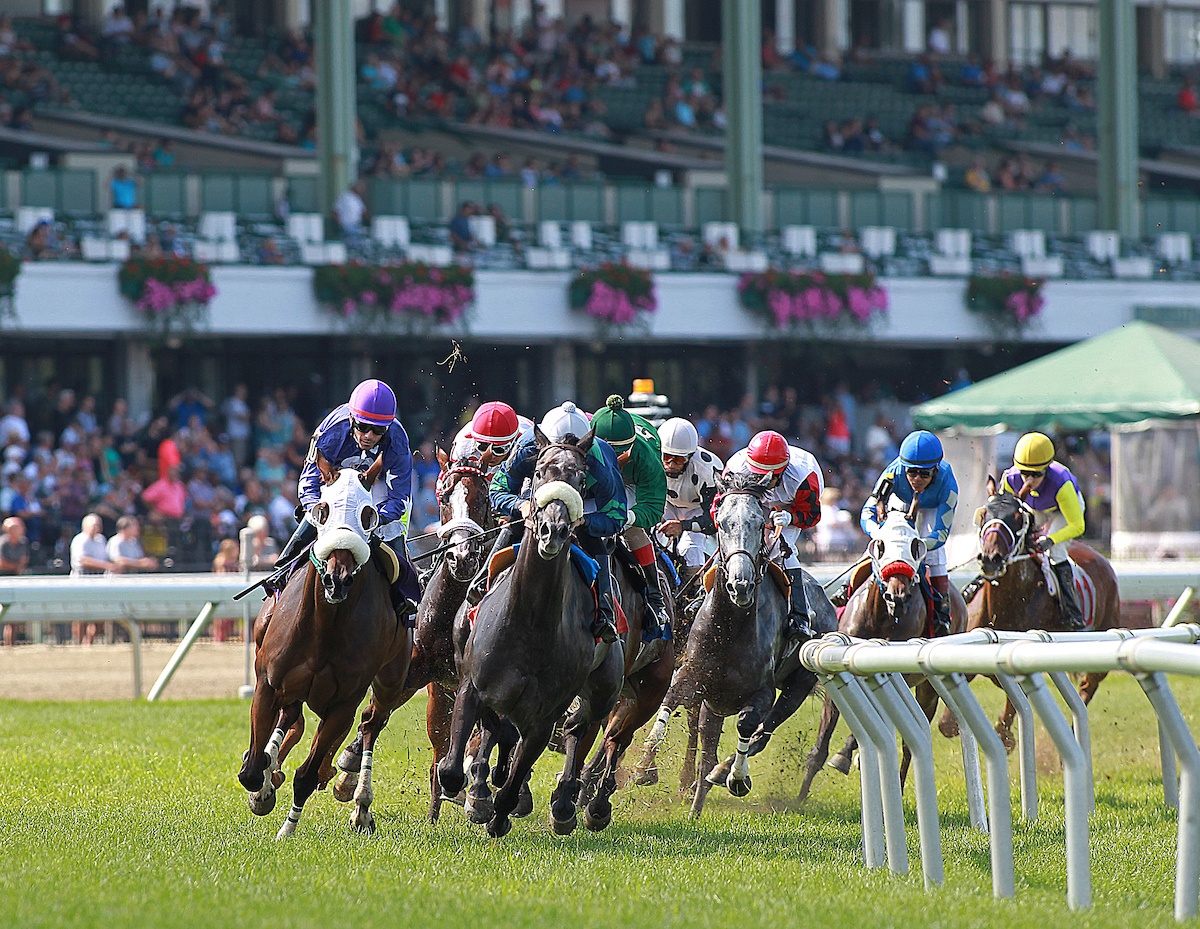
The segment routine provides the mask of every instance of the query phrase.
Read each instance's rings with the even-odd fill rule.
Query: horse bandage
[[[533,498],[535,506],[539,511],[555,499],[561,501],[566,505],[571,522],[576,523],[582,518],[584,506],[582,495],[573,487],[564,481],[553,481],[539,487],[534,493]]]

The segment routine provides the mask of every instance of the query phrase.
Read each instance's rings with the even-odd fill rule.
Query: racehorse
[[[309,513],[319,531],[304,568],[295,572],[278,598],[267,600],[256,622],[256,681],[251,710],[251,739],[238,778],[247,791],[250,810],[264,816],[275,807],[275,790],[283,780],[280,765],[303,734],[305,702],[320,719],[308,756],[295,773],[293,806],[277,837],[284,838],[293,834],[309,795],[333,777],[332,757],[353,724],[354,715],[378,669],[398,656],[403,662],[411,652],[411,632],[400,623],[390,602],[388,567],[382,551],[373,552],[368,538],[380,519],[369,490],[379,471],[375,466],[362,475],[350,467],[337,472],[320,455],[317,462],[324,482],[320,500]],[[370,773],[359,783],[350,825],[361,831],[372,832]]]
[[[551,443],[538,428],[534,431],[538,454],[522,541],[512,569],[495,580],[479,604],[460,662],[460,685],[456,694],[449,751],[438,764],[438,779],[445,794],[455,796],[467,780],[462,767],[468,740],[477,720],[490,737],[501,740],[502,716],[520,736],[511,758],[502,751],[496,779],[500,783],[486,831],[495,838],[507,834],[523,783],[549,742],[556,721],[578,696],[578,705],[564,727],[565,760],[563,772],[551,798],[551,821],[558,834],[571,833],[577,822],[575,803],[579,790],[579,740],[587,729],[605,718],[615,705],[623,682],[624,649],[615,643],[607,648],[598,644],[589,630],[595,613],[595,594],[572,561],[572,528],[583,518],[583,493],[594,430],[574,442]]]
[[[373,744],[392,713],[424,688],[428,693],[426,729],[435,756],[429,770],[431,794],[428,821],[437,822],[443,796],[436,777],[436,765],[448,748],[453,696],[459,685],[453,638],[455,618],[487,550],[482,534],[494,527],[486,474],[471,462],[452,462],[441,448],[435,451],[442,470],[436,486],[441,522],[437,535],[446,549],[426,588],[416,619],[415,641],[410,660],[400,655],[381,669],[373,682],[369,705],[363,712],[356,740],[342,752],[336,765],[342,772],[335,783],[334,794],[339,800],[350,801],[358,783],[364,752],[373,752]]]
[[[1059,603],[1048,587],[1041,556],[1033,548],[1038,522],[1035,512],[1026,502],[1024,493],[997,492],[996,482],[990,475],[986,484],[988,499],[974,516],[979,529],[982,587],[969,605],[967,630],[984,626],[1007,631],[1064,630]],[[1100,631],[1120,626],[1120,604],[1117,578],[1110,562],[1089,546],[1076,540],[1069,544],[1067,553],[1076,566],[1076,589],[1083,607],[1085,628]],[[995,728],[1010,753],[1016,745],[1010,729],[1016,710],[1008,700]],[[1092,699],[1106,673],[1092,672],[1081,675],[1078,692],[1086,705]],[[957,720],[947,711],[939,721],[940,731],[949,738],[958,734]]]
[[[620,698],[607,721],[602,742],[580,775],[582,786],[580,802],[585,804],[585,825],[594,831],[605,828],[611,820],[610,798],[617,788],[615,773],[637,730],[655,715],[670,684],[675,666],[674,640],[666,642],[662,651],[652,661],[642,664],[636,643],[640,642],[646,609],[645,600],[630,564],[622,557],[614,556],[614,590],[626,616],[628,628],[624,675],[625,681]],[[585,734],[581,742],[581,756],[589,749],[600,727],[596,727]],[[664,596],[670,620],[675,616],[672,597]],[[657,582],[665,587],[665,579],[660,571],[655,573]]]
[[[691,815],[698,818],[711,785],[721,780],[734,796],[746,796],[752,788],[748,758],[763,750],[777,726],[790,717],[813,689],[818,679],[798,662],[795,648],[788,648],[787,619],[789,600],[782,575],[767,557],[774,540],[764,535],[766,520],[761,501],[770,477],[735,473],[720,477],[716,515],[718,551],[711,586],[693,624],[684,660],[673,679],[646,745],[639,771],[650,769],[670,716],[677,707],[700,705],[699,725],[702,748]],[[834,630],[837,622],[831,603],[816,594],[819,587],[814,580],[805,588],[810,602],[818,611],[812,623],[818,635]],[[725,716],[738,714],[737,753],[717,767],[717,748]]]
[[[873,533],[867,549],[871,569],[869,577],[854,590],[841,614],[838,631],[857,638],[901,641],[928,634],[929,613],[919,580],[926,551],[926,543],[913,524],[919,499],[915,495],[908,511],[890,510],[879,528]],[[814,778],[828,757],[830,741],[840,715],[834,702],[827,695],[816,740],[807,758],[803,783],[798,798],[800,802],[807,798]],[[937,692],[922,677],[916,688],[916,698],[928,720],[932,720],[938,704]],[[966,605],[960,593],[951,586],[951,631],[962,631],[966,622]],[[830,765],[844,774],[848,773],[857,742],[852,734]],[[911,758],[909,747],[904,745],[901,770],[903,784]]]

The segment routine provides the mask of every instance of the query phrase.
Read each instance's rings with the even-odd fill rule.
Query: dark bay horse
[[[276,787],[282,782],[281,763],[303,733],[305,702],[320,719],[309,755],[295,773],[294,804],[277,837],[291,836],[309,796],[333,777],[332,757],[352,725],[356,711],[379,668],[399,655],[404,658],[411,653],[411,632],[400,623],[391,604],[386,564],[380,553],[372,554],[368,536],[380,519],[370,497],[370,486],[377,472],[361,474],[349,468],[336,473],[322,458],[318,462],[325,483],[320,500],[310,514],[319,532],[306,565],[294,573],[277,599],[267,599],[256,622],[256,683],[251,709],[251,741],[238,776],[253,812],[264,816],[274,808]],[[364,832],[373,830],[369,775],[357,790],[351,825]]]
[[[748,759],[764,748],[777,727],[792,715],[816,685],[816,676],[798,663],[787,637],[788,597],[773,577],[768,576],[768,552],[773,541],[765,535],[766,517],[760,500],[767,486],[768,477],[735,473],[721,477],[716,513],[718,550],[715,576],[691,630],[683,663],[675,674],[646,745],[639,771],[651,768],[671,713],[678,707],[700,705],[701,756],[691,814],[698,818],[711,785],[719,780],[736,796],[746,796],[752,787]],[[738,715],[738,745],[733,757],[717,767],[717,748],[725,716]],[[821,589],[815,582],[805,589],[817,614],[814,625],[818,634],[834,630],[837,620],[828,598],[818,598],[812,588]]]
[[[909,513],[892,510],[872,537],[867,549],[871,565],[870,575],[852,593],[839,619],[838,630],[856,638],[900,641],[928,635],[928,608],[920,589],[920,578],[927,545],[912,523],[918,499],[915,495]],[[804,801],[810,792],[812,781],[828,757],[830,741],[840,715],[832,699],[827,696],[814,746],[807,757],[804,778],[798,799]],[[916,688],[916,698],[928,720],[933,720],[939,697],[930,684],[922,677]],[[957,590],[950,587],[952,632],[963,631],[966,621],[966,604]],[[844,774],[848,773],[857,742],[852,734],[831,765]],[[905,744],[901,769],[902,784],[911,760],[909,748]]]
[[[459,685],[453,637],[456,616],[465,598],[471,580],[480,568],[488,547],[482,535],[494,526],[486,474],[471,462],[451,462],[441,448],[435,451],[443,470],[436,485],[441,521],[439,540],[447,548],[427,585],[418,611],[411,661],[400,655],[381,669],[373,681],[370,703],[362,715],[357,738],[338,758],[338,767],[342,772],[335,783],[334,794],[341,801],[350,801],[356,788],[364,754],[373,751],[374,743],[392,713],[421,690],[428,691],[427,732],[434,754],[429,773],[431,793],[428,819],[437,822],[443,797],[436,775],[436,765],[448,749],[453,696]]]
[[[599,647],[589,630],[595,611],[594,593],[572,564],[571,545],[573,527],[583,518],[583,492],[594,431],[577,440],[551,443],[539,429],[534,430],[539,452],[522,542],[513,569],[497,578],[479,604],[463,651],[448,754],[438,763],[439,784],[448,796],[454,796],[465,786],[464,759],[468,740],[477,721],[497,741],[503,725],[512,724],[520,738],[510,759],[503,750],[496,779],[500,784],[486,829],[493,838],[507,834],[525,781],[549,742],[555,724],[578,696],[578,706],[569,716],[564,731],[566,754],[563,772],[551,798],[551,821],[557,833],[572,832],[577,820],[575,804],[580,787],[578,776],[583,759],[578,750],[581,735],[608,715],[617,701],[624,677],[624,649],[615,643],[609,648]],[[475,765],[486,766],[486,755]]]
[[[1034,630],[1065,631],[1058,599],[1048,589],[1041,562],[1042,557],[1033,547],[1039,522],[1035,512],[1026,502],[1023,494],[998,493],[994,478],[987,478],[988,501],[975,514],[979,528],[982,587],[969,605],[967,630],[985,626],[999,630],[1022,631]],[[1076,588],[1084,587],[1084,618],[1088,629],[1105,630],[1120,626],[1120,604],[1117,578],[1110,561],[1089,546],[1076,540],[1068,545],[1068,555],[1085,576]],[[1010,753],[1016,744],[1010,730],[1016,710],[1008,700],[995,727]],[[1094,672],[1081,675],[1078,690],[1085,704],[1091,701],[1106,673]],[[939,720],[939,728],[948,738],[958,734],[957,720],[947,711]]]

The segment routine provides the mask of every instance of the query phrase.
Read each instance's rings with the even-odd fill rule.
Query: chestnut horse
[[[871,575],[854,590],[840,616],[838,630],[856,638],[901,641],[927,635],[928,611],[919,581],[927,546],[912,523],[918,499],[915,495],[909,513],[893,510],[888,513],[883,523],[873,534],[867,549],[871,565]],[[828,757],[830,741],[840,715],[834,702],[827,695],[816,741],[807,758],[804,778],[798,799],[804,801],[810,792],[812,781]],[[922,677],[914,692],[927,720],[933,720],[939,697],[928,682]],[[966,604],[957,590],[951,587],[951,627],[954,632],[962,631],[966,622]],[[830,765],[843,774],[848,773],[857,742],[852,734]],[[909,747],[904,745],[901,772],[902,784],[911,760]]]
[[[1065,630],[1057,597],[1049,592],[1041,563],[1042,557],[1033,547],[1039,522],[1035,512],[1025,501],[1024,494],[998,493],[995,481],[990,475],[987,482],[988,502],[975,513],[980,537],[982,587],[969,605],[967,631],[983,626],[1009,631],[1050,630]],[[1083,599],[1086,628],[1098,630],[1116,629],[1120,623],[1120,604],[1117,578],[1110,561],[1086,544],[1075,540],[1068,546],[1069,557],[1085,575],[1084,583],[1091,586],[1091,595]],[[1007,701],[995,729],[1011,753],[1016,744],[1010,730],[1016,709]],[[1078,692],[1086,705],[1095,694],[1106,673],[1092,672],[1081,675]],[[957,720],[946,711],[939,722],[940,731],[949,738],[958,734]]]
[[[284,838],[293,834],[309,796],[334,776],[332,757],[353,725],[354,715],[378,670],[398,655],[403,662],[411,652],[411,631],[401,624],[391,604],[387,566],[382,553],[372,551],[369,538],[379,519],[369,489],[379,470],[374,466],[363,475],[350,468],[337,472],[320,456],[317,461],[324,482],[319,503],[309,512],[319,531],[305,566],[293,574],[277,598],[267,599],[256,622],[256,681],[251,710],[251,738],[238,779],[249,793],[248,804],[256,815],[267,815],[275,806],[275,790],[282,782],[281,763],[303,734],[305,702],[320,719],[309,754],[294,775],[294,804],[277,837]],[[351,825],[359,831],[374,831],[369,773],[356,790]]]
[[[494,527],[486,474],[471,462],[451,462],[441,448],[435,450],[442,469],[436,488],[442,523],[437,535],[446,549],[427,586],[418,611],[411,662],[401,655],[382,668],[372,684],[370,703],[362,714],[357,739],[341,753],[337,764],[341,772],[333,791],[338,800],[349,801],[357,785],[363,753],[370,749],[392,713],[423,689],[428,691],[427,732],[434,755],[429,774],[431,794],[428,821],[437,822],[443,797],[436,775],[436,765],[448,748],[453,696],[459,684],[454,645],[455,618],[488,549],[483,534]]]

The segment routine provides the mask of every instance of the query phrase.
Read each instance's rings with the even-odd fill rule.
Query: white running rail
[[[927,888],[944,882],[931,737],[927,725],[902,675],[924,675],[958,719],[963,733],[964,770],[972,824],[989,833],[994,896],[1009,897],[1015,894],[1012,818],[1006,749],[970,688],[967,675],[995,675],[1017,707],[1020,726],[1022,806],[1026,819],[1036,817],[1036,770],[1033,766],[1033,715],[1039,716],[1061,756],[1064,771],[1067,896],[1071,909],[1088,908],[1092,902],[1087,820],[1095,802],[1087,712],[1067,676],[1068,672],[1131,672],[1143,689],[1158,716],[1165,803],[1179,806],[1174,914],[1179,921],[1196,917],[1200,892],[1200,753],[1167,681],[1166,673],[1200,676],[1200,624],[1174,624],[1191,595],[1187,590],[1162,628],[1073,633],[1012,633],[983,629],[939,639],[894,643],[858,640],[836,632],[808,643],[801,650],[801,662],[820,677],[860,743],[863,843],[865,865],[906,873],[908,866],[896,753],[897,730],[913,753],[921,865]],[[988,777],[987,810],[984,814],[976,745],[984,754]],[[1074,719],[1068,724],[1046,680],[1063,696]]]

